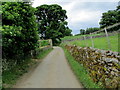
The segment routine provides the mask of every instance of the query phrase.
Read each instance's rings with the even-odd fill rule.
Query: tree
[[[3,48],[2,46],[3,52],[3,58],[10,58],[10,59],[15,57],[16,56],[28,54],[31,50],[33,50],[37,47],[38,39],[39,39],[37,29],[38,29],[37,26],[36,19],[34,14],[35,10],[31,5],[32,4],[30,4],[26,2],[4,2],[2,5],[3,10],[2,17],[2,27],[3,25],[2,33],[3,39],[2,37],[3,41]]]
[[[63,37],[69,33],[70,35],[71,31],[69,28],[68,30],[67,23],[65,20],[67,19],[66,10],[63,10],[61,6],[57,5],[58,4],[48,5],[44,4],[44,5],[39,6],[35,9],[37,9],[36,12],[37,22],[39,23],[38,28],[39,26],[39,32],[41,35],[41,39],[52,39],[53,41],[53,43],[54,45],[60,43],[61,41],[61,39],[59,39]]]
[[[71,32],[72,32],[71,28],[70,30],[68,26],[65,30],[64,35],[65,36],[72,36]]]
[[[87,28],[85,33],[88,34],[92,33],[96,31],[100,30],[100,28],[95,27],[93,28]]]
[[[103,28],[114,24],[118,22],[117,17],[118,12],[115,10],[110,10],[107,12],[103,13],[102,18],[100,22],[100,27]]]
[[[100,28],[103,28],[108,26],[113,25],[119,22],[120,22],[120,5],[119,7],[118,5],[116,10],[109,10],[109,11],[102,14],[102,17],[99,23],[100,24]],[[118,26],[117,26],[113,28],[112,28],[109,30],[107,31],[114,31],[119,29],[120,25]]]
[[[100,30],[100,28],[94,27],[92,28],[87,28],[85,31],[84,29],[80,29],[80,34],[83,35],[92,33],[96,31]]]
[[[80,29],[80,34],[83,35],[85,34],[85,30],[84,29]]]
[[[116,11],[118,12],[117,17],[118,22],[120,22],[120,5],[118,6],[117,7]],[[120,3],[120,2],[119,1],[119,3]]]

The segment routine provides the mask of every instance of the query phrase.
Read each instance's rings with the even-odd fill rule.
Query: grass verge
[[[28,72],[29,68],[37,63],[36,60],[29,58],[27,58],[24,63],[19,64],[21,65],[16,65],[15,67],[10,70],[6,71],[3,72],[2,75],[3,86],[2,87],[3,89],[8,88],[12,88],[12,87],[23,74]],[[39,55],[37,55],[37,59],[41,59],[40,60],[42,59],[52,51],[54,49],[49,49],[47,50],[44,51],[43,49],[40,54],[39,52]]]
[[[42,50],[42,53],[37,55],[38,56],[35,58],[39,59],[43,59],[46,55],[47,57],[48,53],[52,51],[54,49],[52,48],[47,50]]]
[[[80,84],[81,82],[85,89],[86,88],[102,88],[100,87],[98,86],[100,85],[95,84],[92,80],[85,68],[82,66],[84,65],[82,65],[76,61],[75,60],[71,55],[65,48],[64,46],[61,46],[63,49],[65,53],[65,55],[72,69],[80,82]]]

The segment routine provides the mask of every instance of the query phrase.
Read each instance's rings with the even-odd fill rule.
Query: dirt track
[[[44,59],[29,75],[29,73],[25,76],[22,77],[20,81],[16,84],[15,88],[82,88],[82,86],[78,81],[70,68],[69,64],[67,62],[66,58],[65,58],[63,50],[59,47],[54,47],[54,50],[48,54],[46,58],[44,58]]]

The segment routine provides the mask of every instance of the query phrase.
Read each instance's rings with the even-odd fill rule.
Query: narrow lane
[[[47,55],[47,57],[45,57],[43,61],[39,64],[33,72],[25,78],[21,78],[23,79],[22,82],[17,83],[15,87],[16,88],[82,88],[82,86],[78,81],[70,68],[69,64],[68,64],[64,54],[64,50],[63,52],[62,48],[58,47],[54,47],[54,50]]]

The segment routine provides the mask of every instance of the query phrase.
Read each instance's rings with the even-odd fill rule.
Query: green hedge
[[[2,33],[2,45],[3,59],[7,59],[7,60],[11,59],[15,60],[18,59],[23,60],[22,57],[24,57],[29,54],[31,50],[35,50],[39,46],[38,41],[39,38],[38,33],[38,29],[35,16],[34,13],[35,13],[35,9],[29,3],[25,2],[3,2],[2,5],[2,26],[3,26],[1,31]],[[18,63],[22,61],[17,61]]]

